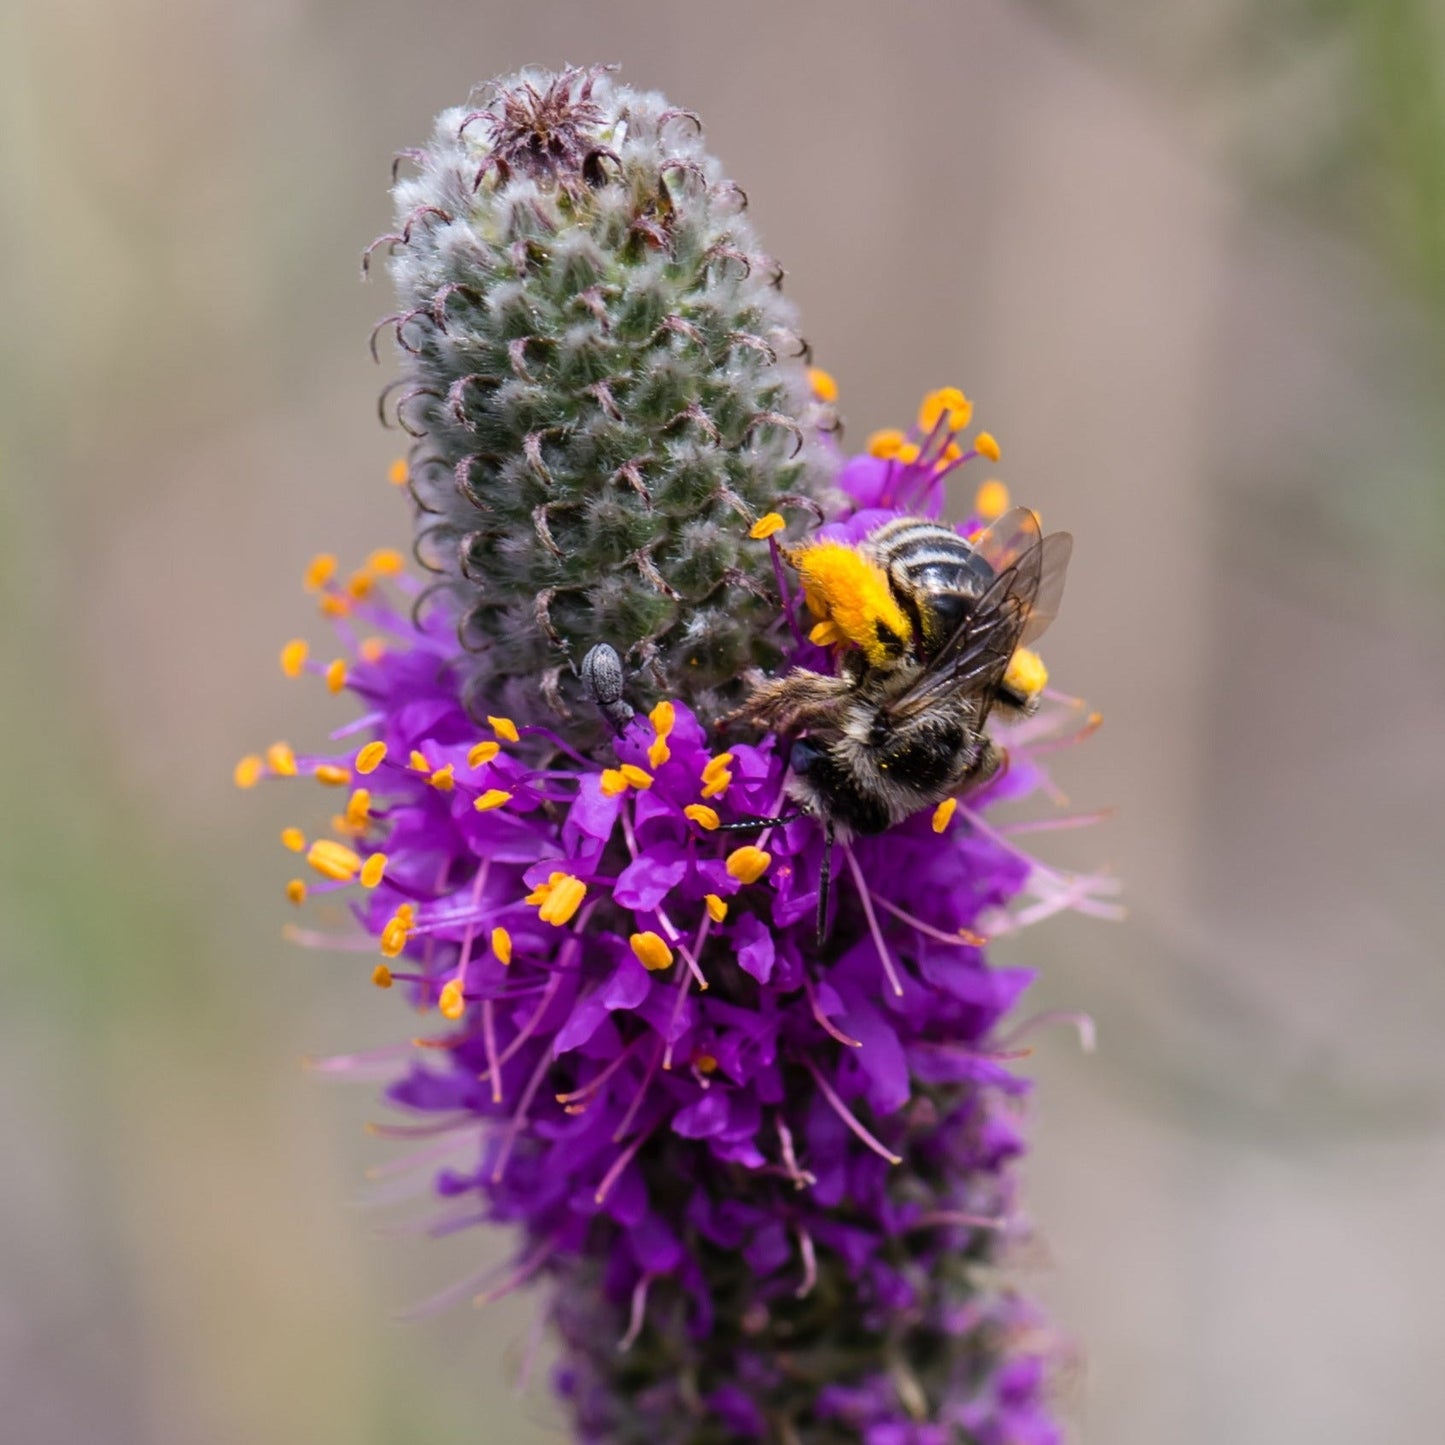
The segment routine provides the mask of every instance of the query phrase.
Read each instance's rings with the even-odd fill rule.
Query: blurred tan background
[[[842,392],[852,440],[909,417],[925,388],[957,382],[1002,441],[1013,492],[1078,537],[1071,589],[1048,650],[1055,677],[1105,710],[1106,728],[1059,773],[1081,806],[1118,805],[1115,821],[1043,852],[1111,862],[1127,879],[1132,916],[1122,927],[1063,918],[1013,942],[1006,957],[1044,967],[1037,1003],[1095,1012],[1101,1050],[1084,1058],[1064,1032],[1041,1036],[1032,1206],[1042,1234],[1023,1271],[1080,1344],[1061,1407],[1087,1445],[1322,1445],[1439,1438],[1445,1341],[1442,785],[1445,780],[1445,435],[1445,13],[1422,0],[985,3],[587,4],[14,0],[0,12],[0,693],[0,1436],[12,1444],[526,1443],[562,1438],[541,1386],[513,1392],[531,1315],[525,1301],[402,1327],[393,1314],[501,1246],[476,1235],[434,1245],[377,1236],[383,1216],[352,1207],[388,1147],[363,1136],[370,1098],[304,1074],[299,1058],[394,1039],[409,1021],[345,959],[300,953],[279,942],[287,861],[274,841],[296,798],[231,788],[233,758],[282,735],[299,744],[342,720],[343,705],[278,676],[276,647],[311,621],[296,581],[309,554],[403,543],[407,518],[383,476],[398,443],[375,424],[369,325],[392,308],[383,283],[358,284],[357,255],[387,224],[389,159],[477,81],[527,62],[606,61],[701,113]]]

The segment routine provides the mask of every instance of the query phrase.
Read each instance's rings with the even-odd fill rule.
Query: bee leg
[[[739,831],[780,826],[796,821],[809,815],[803,809],[787,814],[774,817],[755,817],[719,824],[713,831]]]
[[[617,735],[621,737],[634,716],[634,709],[623,698],[624,674],[621,659],[615,648],[604,642],[593,646],[583,658],[580,669],[580,677],[587,696],[605,717]]]
[[[834,824],[830,820],[825,823],[824,832],[824,847],[820,867],[819,894],[816,921],[816,940],[819,947],[826,941],[833,851],[835,836]]]

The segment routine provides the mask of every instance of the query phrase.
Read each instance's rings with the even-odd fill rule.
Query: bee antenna
[[[832,866],[832,857],[835,838],[834,824],[830,820],[825,823],[824,834],[824,846],[820,867],[819,894],[816,924],[816,938],[818,946],[822,946],[826,940]]]

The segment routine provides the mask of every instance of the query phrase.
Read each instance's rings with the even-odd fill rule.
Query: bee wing
[[[1041,537],[1037,515],[1020,507],[1005,515],[974,542],[997,573],[994,581],[910,685],[891,704],[888,711],[898,718],[920,711],[941,694],[969,694],[980,698],[980,726],[992,701],[992,691],[1001,680],[1016,649],[1042,634],[1057,611],[1073,540],[1066,532]]]

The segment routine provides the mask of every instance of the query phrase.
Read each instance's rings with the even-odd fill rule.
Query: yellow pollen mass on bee
[[[819,622],[831,622],[846,640],[860,647],[871,663],[882,665],[902,651],[912,638],[911,624],[895,598],[883,570],[855,548],[839,542],[826,541],[795,550],[790,559],[799,574],[808,608]]]
[[[1048,680],[1048,671],[1040,656],[1029,648],[1020,647],[1014,653],[1004,674],[1004,686],[1030,698],[1042,691]]]

